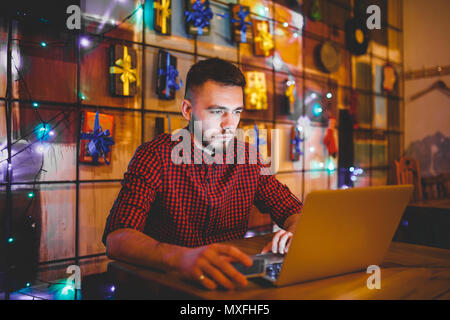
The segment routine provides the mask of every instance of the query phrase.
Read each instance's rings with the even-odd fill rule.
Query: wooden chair
[[[403,157],[398,161],[394,161],[395,163],[396,172],[397,184],[412,184],[416,187],[414,189],[413,200],[416,201],[422,201],[423,197],[421,178],[420,166],[418,161],[412,158],[407,157]]]
[[[450,197],[449,191],[450,177],[450,173],[444,173],[437,176],[422,178],[422,183],[424,194],[425,199],[429,200],[442,199]]]
[[[443,173],[439,176],[441,176],[441,181],[443,193],[443,198],[450,198],[450,172],[446,172],[448,173]]]

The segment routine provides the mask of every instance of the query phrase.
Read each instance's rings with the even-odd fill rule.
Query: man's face
[[[193,121],[201,121],[203,140],[196,136],[197,141],[202,141],[203,147],[213,148],[216,150],[220,150],[233,139],[240,120],[240,115],[243,109],[243,89],[239,86],[225,86],[216,82],[208,80],[201,87],[197,87],[193,92],[193,102],[191,109],[190,127],[194,128]]]

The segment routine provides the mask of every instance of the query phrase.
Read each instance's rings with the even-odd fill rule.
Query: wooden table
[[[445,249],[450,249],[450,199],[438,199],[436,200],[428,200],[410,203],[407,207],[404,213],[400,224],[394,239],[400,241],[414,244],[430,246]]]
[[[365,270],[348,274],[277,288],[257,282],[250,281],[247,287],[230,291],[219,290],[209,291],[180,278],[177,273],[167,273],[116,261],[110,263],[108,267],[108,273],[118,289],[118,298],[147,299],[177,299],[264,300],[337,299],[450,299],[450,250],[429,247],[397,242],[392,243],[381,266],[381,289],[368,289],[366,285],[369,275]],[[272,234],[227,242],[238,247],[248,254],[256,254],[271,239]]]
[[[436,199],[434,200],[426,200],[415,202],[410,203],[407,207],[412,207],[431,208],[445,210],[446,210],[450,211],[450,199]]]

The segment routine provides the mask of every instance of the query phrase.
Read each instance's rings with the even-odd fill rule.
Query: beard
[[[220,131],[215,129],[197,130],[195,130],[194,123],[194,118],[192,118],[189,124],[189,129],[194,135],[194,139],[199,143],[200,143],[203,148],[211,152],[211,153],[224,152],[228,146],[233,140],[235,136],[235,132],[229,130],[225,131]]]
[[[221,134],[210,136],[204,136],[203,142],[202,142],[204,147],[214,153],[218,153],[217,152],[221,153],[226,151],[226,150],[230,145],[234,138],[234,135],[229,133],[225,133],[227,134]]]

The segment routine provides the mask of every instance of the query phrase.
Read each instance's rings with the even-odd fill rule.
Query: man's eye
[[[221,110],[212,110],[211,113],[214,114],[220,114],[224,112]]]

